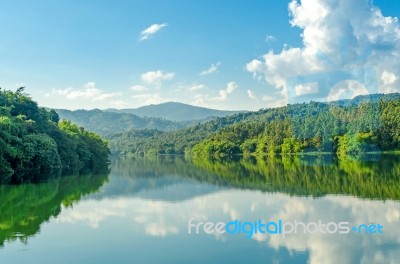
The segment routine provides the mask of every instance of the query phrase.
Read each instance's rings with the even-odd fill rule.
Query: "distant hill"
[[[391,100],[400,99],[400,93],[383,94],[381,93],[379,94],[361,95],[357,96],[352,99],[345,99],[329,102],[329,104],[334,105],[348,106],[353,105],[357,105],[361,103],[369,102],[374,103],[378,102],[380,100],[389,101]]]
[[[210,121],[196,124],[176,131],[155,133],[151,131],[118,134],[110,138],[110,148],[113,153],[125,155],[155,155],[191,153],[196,144],[199,153],[206,153],[227,155],[232,152],[241,154],[246,151],[252,154],[256,152],[261,155],[283,151],[294,153],[302,148],[307,150],[324,151],[334,144],[339,145],[338,141],[332,142],[335,134],[337,140],[341,139],[340,146],[344,153],[353,149],[360,152],[365,151],[357,148],[357,140],[349,137],[360,131],[364,133],[362,140],[379,140],[379,148],[385,150],[400,149],[400,134],[398,128],[400,121],[398,121],[399,109],[395,104],[400,104],[400,94],[374,94],[370,95],[358,96],[350,100],[343,100],[327,103],[317,102],[303,103],[276,108],[264,109],[254,112],[249,112],[217,118]],[[379,101],[387,102],[380,106]],[[384,135],[387,140],[380,140]],[[348,141],[353,145],[347,146]],[[368,102],[372,104],[362,104]]]
[[[97,109],[91,110],[76,110],[74,111],[62,109],[54,109],[60,117],[60,119],[69,120],[78,125],[83,127],[87,130],[97,133],[103,136],[109,136],[109,135],[123,132],[134,129],[156,129],[162,131],[170,131],[179,129],[185,127],[191,123],[189,122],[179,122],[171,121],[160,118],[156,118],[140,117],[134,114],[110,112]]]
[[[176,102],[161,103],[163,104],[145,106],[134,109],[110,109],[104,110],[109,112],[134,114],[141,117],[152,117],[161,118],[173,121],[184,121],[199,120],[210,119],[216,117],[223,117],[228,115],[232,115],[237,113],[246,112],[244,111],[226,111],[204,108]]]

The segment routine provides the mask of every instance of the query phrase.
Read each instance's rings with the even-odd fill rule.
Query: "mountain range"
[[[106,109],[105,111],[109,112],[120,113],[124,113],[133,114],[142,117],[152,117],[161,118],[173,121],[183,121],[202,120],[209,119],[215,117],[221,117],[247,111],[234,111],[218,110],[195,106],[177,102],[167,102],[161,104],[153,105],[155,104],[140,107],[135,109]]]
[[[392,149],[387,145],[392,143],[394,149],[397,142],[397,127],[400,123],[397,119],[398,111],[396,104],[400,101],[400,94],[375,94],[358,96],[350,100],[342,100],[331,102],[313,102],[289,105],[283,107],[264,109],[216,118],[208,121],[195,124],[178,130],[166,132],[154,131],[129,131],[119,134],[115,134],[109,138],[109,145],[112,153],[127,155],[155,155],[196,153],[200,155],[210,153],[220,155],[246,152],[259,155],[263,155],[270,152],[277,153],[282,151],[293,153],[302,149],[309,151],[323,151],[334,143],[338,146],[340,139],[343,152],[351,150],[363,152],[357,148],[357,138],[349,138],[358,136],[371,141],[378,137],[387,136],[387,140],[380,141],[382,149]],[[382,125],[386,123],[393,126]],[[360,132],[359,136],[356,132]]]
[[[217,117],[222,117],[245,111],[224,111],[205,108],[174,102],[169,102],[164,104],[144,106],[136,109],[110,109],[102,110],[98,109],[88,110],[78,110],[54,109],[62,119],[69,120],[78,125],[83,127],[87,130],[97,133],[103,136],[107,137],[113,134],[119,133],[131,130],[145,129],[165,131],[172,131],[176,130],[213,119]]]

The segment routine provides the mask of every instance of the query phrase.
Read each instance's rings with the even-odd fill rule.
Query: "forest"
[[[290,105],[278,108],[262,109],[256,112],[249,112],[218,118],[189,127],[174,131],[166,132],[154,130],[133,130],[112,135],[109,139],[111,151],[116,154],[127,156],[149,156],[171,154],[185,154],[193,156],[229,156],[233,155],[256,156],[285,153],[289,154],[298,153],[335,153],[340,157],[351,155],[355,156],[368,152],[395,151],[400,149],[400,94],[377,94],[357,97],[352,100],[345,100],[328,103],[320,102],[313,102]]]
[[[57,113],[53,110],[48,111],[41,107],[26,94],[22,86],[16,92],[0,89],[0,183],[17,183],[39,181],[61,173],[77,173],[102,171],[107,168],[109,149],[106,141],[99,136],[82,128],[68,121],[61,121]]]

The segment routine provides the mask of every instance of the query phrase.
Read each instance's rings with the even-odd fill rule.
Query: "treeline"
[[[77,173],[85,171],[100,171],[107,167],[107,160],[109,152],[107,142],[94,133],[88,132],[68,121],[60,122],[58,114],[53,110],[49,111],[40,107],[25,93],[22,87],[15,92],[0,89],[0,183],[16,183],[40,180],[61,172],[66,173]]]
[[[188,154],[196,156],[263,155],[282,153],[315,152],[334,152],[341,156],[350,154],[355,155],[366,152],[372,152],[382,150],[394,150],[400,147],[399,127],[400,105],[400,94],[377,95],[359,96],[352,100],[337,101],[329,104],[315,102],[292,105],[270,109],[265,109],[255,112],[240,113],[235,115],[219,118],[176,131],[168,132],[162,132],[151,130],[139,130],[122,133],[110,137],[110,146],[113,153],[129,156],[176,154]]]
[[[253,120],[229,126],[214,134],[194,146],[191,152],[194,156],[204,156],[251,155],[261,155],[283,153],[320,152],[336,153],[340,157],[351,155],[359,155],[363,153],[396,150],[400,149],[400,99],[393,100],[381,100],[377,102],[364,102],[357,105],[350,105],[344,106],[313,102],[306,104],[289,105],[279,109],[274,110],[276,114],[274,120]]]
[[[194,145],[213,133],[229,125],[245,120],[256,113],[240,113],[235,115],[214,119],[210,121],[202,123],[200,122],[192,126],[178,130],[169,132],[165,132],[156,130],[130,130],[123,133],[115,134],[107,138],[109,139],[111,152],[114,154],[126,156],[151,156],[169,154],[183,154],[191,149]]]

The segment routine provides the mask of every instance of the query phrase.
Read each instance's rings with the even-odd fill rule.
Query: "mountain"
[[[78,125],[83,127],[87,130],[97,133],[103,136],[108,136],[112,134],[120,133],[135,129],[154,129],[164,131],[170,131],[179,129],[187,126],[190,122],[179,122],[171,121],[159,118],[140,117],[136,115],[127,113],[118,113],[100,110],[99,109],[89,110],[76,110],[74,111],[62,109],[55,109],[55,110],[61,119],[69,120]]]
[[[125,113],[134,114],[141,117],[152,117],[161,118],[173,121],[180,121],[201,120],[230,115],[246,111],[227,111],[204,108],[176,102],[161,103],[163,104],[145,106],[134,109],[107,109],[106,111],[110,112],[121,113]]]
[[[175,131],[159,133],[124,133],[111,138],[110,143],[111,152],[126,155],[154,155],[194,153],[198,155],[222,155],[239,154],[264,155],[270,153],[292,153],[302,151],[338,151],[344,155],[349,152],[358,153],[374,151],[374,145],[379,141],[378,147],[383,150],[391,150],[400,148],[400,120],[397,116],[400,116],[400,100],[398,94],[379,94],[373,95],[359,96],[349,101],[333,102],[328,103],[314,102],[291,105],[277,108],[263,109],[256,112],[249,112],[218,118]]]

